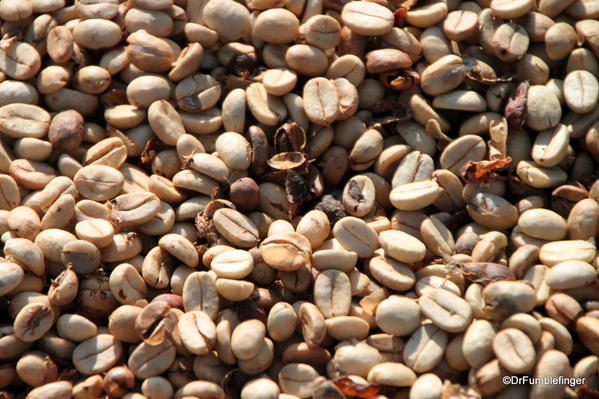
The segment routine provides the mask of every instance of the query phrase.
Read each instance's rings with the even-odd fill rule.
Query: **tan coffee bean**
[[[534,5],[532,1],[528,0],[520,0],[516,2],[511,2],[503,0],[492,0],[490,6],[494,14],[500,18],[511,19],[515,19],[521,17],[525,15],[532,9]]]
[[[57,368],[55,363],[49,358],[44,358],[44,353],[36,352],[31,352],[22,356],[18,361],[16,365],[16,373],[24,382],[33,387],[39,387],[49,381],[55,380],[57,375]]]
[[[157,246],[150,250],[144,259],[141,268],[141,273],[144,280],[150,285],[156,288],[165,288],[168,284],[170,279],[170,275],[175,266],[175,259],[165,250]]]
[[[425,181],[431,179],[434,168],[434,162],[430,156],[419,151],[412,151],[402,158],[391,180],[392,187],[395,188],[401,185],[411,183]],[[401,151],[401,148],[397,149]]]
[[[293,335],[298,321],[298,317],[292,306],[285,302],[279,302],[270,309],[268,316],[267,327],[269,335],[272,339],[278,342],[284,341]]]
[[[250,166],[251,160],[251,149],[247,140],[240,134],[232,132],[226,132],[219,135],[216,141],[215,146],[219,156],[228,167],[232,170],[246,170]]]
[[[527,107],[528,111],[526,119],[526,125],[535,130],[541,131],[556,126],[559,122],[561,118],[561,109],[558,98],[547,88],[541,85],[534,85],[529,88],[528,93]]]
[[[319,47],[303,44],[295,44],[287,49],[284,55],[285,65],[280,66],[286,66],[295,71],[303,75],[312,76],[312,77],[322,75],[326,72],[329,62],[324,52]]]
[[[219,301],[215,285],[216,276],[212,273],[206,272],[194,272],[188,276],[183,286],[183,290],[182,294],[184,307],[185,311],[190,311],[197,310],[202,311],[208,315],[211,319],[214,319],[218,313]]]
[[[220,295],[222,295],[224,298],[234,302],[239,302],[244,300],[250,297],[256,286],[252,283],[244,280],[239,280],[223,278],[219,278],[216,282],[216,287]]]
[[[558,165],[564,158],[567,152],[567,147],[569,143],[569,134],[565,125],[559,124],[553,129],[548,129],[543,131],[538,134],[533,145],[532,153],[532,157],[536,164],[545,167],[552,167]]]
[[[81,143],[85,127],[83,116],[75,110],[69,110],[57,114],[53,118],[48,131],[48,138],[54,148],[67,151],[71,151],[79,147]]]
[[[168,369],[175,359],[176,353],[175,348],[170,340],[166,339],[160,344],[155,346],[151,346],[144,342],[140,344],[134,349],[129,358],[127,365],[137,378],[143,379],[161,374]]]
[[[153,35],[142,29],[130,34],[127,38],[129,45],[127,48],[127,54],[132,64],[141,70],[147,72],[164,72],[171,68],[172,63],[175,59],[175,55],[170,45],[164,40]]]
[[[449,13],[446,18],[443,24],[443,30],[447,38],[451,40],[458,41],[465,40],[478,31],[478,16],[475,12],[469,11],[457,10]]]
[[[534,163],[529,161],[520,161],[517,166],[517,173],[519,178],[529,185],[536,188],[549,188],[558,186],[567,180],[567,176],[564,171],[557,167],[552,167],[550,168],[538,166]]]
[[[41,222],[36,212],[31,208],[24,206],[20,206],[11,210],[6,221],[7,227],[13,231],[17,237],[25,238],[33,241],[40,231],[41,227]]]
[[[134,327],[136,319],[142,309],[141,307],[130,305],[122,305],[114,310],[110,315],[108,321],[108,328],[111,334],[119,341],[130,343],[136,343],[141,341],[141,339],[137,334]]]
[[[334,361],[337,370],[343,373],[358,376],[365,378],[367,377],[369,371],[377,364],[381,362],[382,356],[378,349],[362,341],[358,343],[348,343],[342,346],[335,352]]]
[[[443,289],[436,288],[427,291],[420,299],[419,305],[423,313],[428,317],[440,328],[449,332],[460,332],[465,330],[471,322],[473,316],[470,306],[462,298]]]
[[[369,270],[375,279],[386,287],[398,291],[404,291],[409,289],[415,284],[415,277],[413,272],[404,264],[386,256],[376,256],[371,259],[369,263]]]
[[[483,291],[483,298],[489,313],[492,317],[501,319],[509,316],[515,313],[527,312],[534,308],[536,300],[534,289],[525,283],[514,281],[497,281],[486,286]]]
[[[4,254],[7,260],[18,262],[17,264],[38,276],[42,276],[45,271],[45,263],[42,251],[32,242],[23,238],[11,238],[4,243]],[[7,276],[13,275],[16,270],[12,270],[12,263],[7,263]]]
[[[241,323],[234,328],[231,338],[231,348],[235,356],[239,359],[250,359],[258,354],[261,342],[264,340],[266,332],[266,328],[264,324],[258,320],[253,319]]]
[[[442,154],[440,159],[441,165],[444,169],[448,169],[458,175],[465,164],[471,161],[479,161],[483,159],[486,149],[483,141],[480,137],[472,135],[467,135],[456,140],[446,147]]]
[[[333,229],[333,233],[335,237],[346,250],[357,252],[358,257],[370,257],[378,247],[378,238],[375,231],[371,228],[362,220],[352,217],[345,217],[336,223]]]
[[[524,233],[532,237],[554,241],[559,241],[565,237],[567,228],[566,221],[556,213],[552,211],[544,209],[532,209],[522,213],[518,221],[518,225]]]
[[[519,24],[501,24],[495,32],[491,43],[496,57],[505,62],[512,62],[522,57],[527,50],[529,43],[529,38],[526,31]]]
[[[584,286],[593,282],[596,277],[596,271],[594,267],[585,262],[577,260],[570,261],[562,262],[551,267],[545,278],[546,283],[552,288],[557,289],[564,289],[580,287]]]
[[[357,88],[364,79],[365,71],[365,67],[362,60],[354,55],[347,54],[338,58],[331,63],[328,70],[327,69],[326,77],[330,79],[334,79],[342,77],[351,82]],[[317,16],[314,18],[318,18],[322,16]],[[306,23],[309,24],[310,20]]]
[[[292,12],[285,9],[276,8],[261,12],[256,19],[254,25],[254,34],[260,39],[270,43],[279,44],[284,44],[293,41],[299,32],[299,20]]]
[[[326,326],[324,317],[317,307],[313,303],[305,302],[300,306],[299,313],[299,317],[301,329],[304,340],[308,346],[318,346],[324,339],[326,335]]]
[[[10,262],[2,262],[2,271],[0,274],[0,294],[5,295],[21,284],[23,280],[25,275],[23,270],[18,264]]]
[[[41,66],[41,59],[40,55],[34,47],[27,43],[9,39],[0,51],[0,70],[10,77],[17,80],[27,80],[33,78],[38,72]],[[17,107],[23,107],[20,103]]]
[[[368,72],[373,73],[379,73],[397,70],[398,69],[408,68],[413,64],[409,56],[401,50],[393,49],[380,49],[371,51],[366,54],[366,67]]]
[[[147,108],[156,101],[170,98],[172,91],[172,84],[165,78],[159,75],[147,75],[136,78],[127,85],[127,98],[130,104],[134,105],[139,108]]]
[[[545,47],[548,57],[553,60],[560,60],[566,58],[576,46],[576,34],[575,30],[571,25],[561,22],[555,24],[548,28],[545,34]]]
[[[96,325],[88,319],[78,314],[64,314],[58,318],[56,326],[57,331],[60,336],[75,342],[81,342],[96,335],[98,330]]]
[[[429,95],[437,95],[448,92],[459,86],[465,77],[466,73],[466,68],[461,58],[454,55],[447,55],[437,60],[429,66],[422,72],[421,81],[422,90]]]
[[[91,147],[87,150],[84,162],[86,165],[91,164],[98,164],[111,166],[118,169],[125,161],[127,157],[127,150],[122,140],[116,137],[103,139]]]
[[[113,236],[112,242],[101,250],[101,257],[104,262],[114,262],[123,261],[133,257],[140,253],[142,249],[142,245],[141,241],[136,233],[118,233]]]
[[[205,354],[209,352],[214,344],[216,337],[216,328],[213,321],[204,313],[200,311],[192,311],[183,314],[179,319],[178,328],[181,335],[181,339],[186,348],[192,353],[199,355]]]
[[[60,399],[66,399],[71,397],[72,388],[72,384],[67,381],[59,381],[55,382],[51,382],[40,386],[34,389],[27,394],[27,399],[41,399],[49,397]]]
[[[502,366],[515,373],[520,373],[528,371],[534,366],[535,358],[535,352],[533,344],[527,336],[520,330],[513,328],[508,328],[498,332],[493,341],[493,349]]]
[[[270,236],[261,243],[260,248],[260,253],[264,261],[273,268],[283,271],[295,271],[302,267],[311,265],[311,248],[310,243],[306,238],[299,234],[295,233],[285,233],[271,236]]]
[[[228,41],[233,41],[241,38],[244,34],[250,30],[250,14],[248,10],[240,5],[228,0],[218,0],[216,3],[204,6],[203,16],[206,26],[216,31],[220,36]],[[228,11],[225,15],[221,11],[226,8]]]
[[[188,397],[191,395],[196,397],[200,396],[204,396],[211,397],[217,399],[225,399],[225,394],[222,388],[216,383],[207,381],[203,381],[195,380],[197,381],[192,381],[185,384],[175,393],[175,398],[180,398],[180,399]]]
[[[460,349],[465,360],[469,366],[477,368],[492,360],[494,355],[492,345],[493,340],[496,334],[495,330],[491,324],[491,323],[486,320],[474,320],[467,329],[464,334]]]
[[[73,37],[76,43],[81,46],[92,49],[96,49],[113,47],[115,45],[121,40],[121,31],[118,25],[112,21],[101,19],[88,19],[76,25],[73,31]],[[95,35],[102,34],[102,38],[101,40]]]
[[[313,267],[318,270],[337,269],[345,272],[349,272],[353,269],[357,262],[358,256],[356,252],[346,250],[336,239],[332,239],[326,241],[313,252],[312,257]]]
[[[392,29],[394,21],[392,13],[386,8],[375,3],[361,2],[353,4],[348,4],[343,7],[341,16],[344,24],[357,34],[368,36],[377,36],[386,34]]]
[[[425,372],[432,369],[438,364],[442,357],[448,340],[447,334],[442,330],[438,329],[433,323],[425,323],[420,326],[410,338],[407,342],[403,354],[403,359],[406,365],[416,372]]]
[[[582,70],[574,71],[569,73],[564,80],[564,97],[566,102],[571,110],[578,113],[586,113],[591,111],[595,106],[599,97],[599,83],[594,75],[590,72]]]
[[[153,194],[148,192],[144,193],[137,193],[123,194],[115,198],[112,202],[111,217],[116,223],[122,227],[135,226],[150,221],[158,212],[160,205],[159,199]]]
[[[436,201],[442,190],[434,180],[426,180],[424,181],[404,184],[393,189],[390,194],[390,201],[395,208],[405,211],[412,211],[422,209]]]
[[[385,254],[401,262],[409,263],[413,263],[423,259],[426,251],[425,245],[419,240],[404,232],[392,230],[388,230],[380,233],[379,238],[382,247],[385,251]]]
[[[479,193],[472,197],[466,207],[469,214],[475,221],[488,228],[501,229],[508,228],[515,225],[518,220],[517,209],[504,199],[493,194]]]
[[[214,78],[208,75],[198,73],[187,77],[177,84],[175,91],[175,98],[180,109],[184,111],[193,112],[208,110],[217,103],[221,95],[221,86]]]
[[[383,142],[381,134],[375,129],[369,129],[359,137],[354,144],[349,155],[350,165],[353,170],[359,171],[364,170],[373,165],[377,157],[379,156],[383,149]]]
[[[106,220],[98,218],[91,218],[89,219],[78,222],[75,226],[75,231],[78,238],[84,240],[88,241],[95,245],[99,248],[103,248],[111,244],[114,228],[112,224]]]
[[[371,212],[375,205],[376,194],[374,184],[366,175],[357,175],[348,181],[344,188],[342,199],[345,209],[351,216],[362,217]]]
[[[305,214],[297,225],[296,229],[297,233],[301,234],[309,240],[313,249],[314,249],[320,246],[328,236],[330,231],[330,224],[328,218],[324,212],[317,210],[312,210]]]
[[[557,241],[548,243],[542,246],[539,251],[539,257],[542,263],[548,266],[552,266],[565,261],[578,260],[586,262],[592,262],[596,252],[594,246],[587,242],[580,240],[569,240],[567,241]]]
[[[582,311],[582,308],[576,300],[567,294],[557,293],[550,296],[545,304],[546,311],[550,317],[565,325],[576,318]]]
[[[13,178],[8,175],[2,174],[0,177],[0,191],[2,194],[0,197],[0,207],[5,210],[11,210],[19,205],[21,200],[19,191],[18,186],[16,182]]]
[[[319,374],[314,368],[307,364],[299,363],[291,363],[286,365],[279,371],[278,380],[282,391],[291,395],[302,398],[310,397],[315,389],[319,379]]]
[[[593,353],[597,354],[598,350],[597,341],[597,331],[596,329],[599,324],[596,318],[588,316],[584,316],[577,319],[576,324],[576,329],[584,346]]]
[[[156,376],[158,377],[151,377],[144,380],[141,387],[142,393],[148,397],[165,398],[172,397],[174,390],[170,382],[166,379],[162,377]]]
[[[239,212],[232,209],[223,208],[216,211],[213,217],[213,222],[218,232],[231,242],[241,247],[248,248],[255,246],[258,238],[258,232],[255,226],[249,218]]]
[[[24,159],[16,159],[9,164],[8,172],[14,180],[25,188],[33,190],[44,188],[56,175],[54,168],[47,164],[39,162],[31,161]]]
[[[314,282],[314,297],[315,303],[325,318],[348,315],[351,302],[351,289],[349,277],[344,272],[332,269],[319,273]]]
[[[54,312],[48,305],[40,302],[33,302],[23,307],[16,316],[13,324],[15,337],[24,342],[34,342],[40,338],[52,327],[54,320]]]
[[[199,261],[198,253],[192,242],[177,234],[167,234],[160,239],[158,243],[160,247],[185,264],[190,267],[194,267],[198,265]]]
[[[313,78],[307,82],[304,88],[303,97],[306,114],[309,120],[316,124],[323,125],[328,125],[337,119],[339,108],[339,97],[334,82],[324,78]]]
[[[88,165],[78,171],[73,180],[78,191],[87,198],[97,201],[104,201],[116,197],[121,190],[124,184],[124,177],[118,170],[106,165]]]
[[[109,280],[111,291],[116,299],[123,304],[134,304],[137,300],[144,299],[147,293],[146,283],[139,273],[132,265],[125,263],[119,265],[111,272]]]
[[[444,3],[431,3],[431,4],[422,6],[415,9],[408,16],[406,20],[410,24],[422,28],[427,28],[434,25],[440,21],[447,16],[448,10],[448,6]]]
[[[417,329],[420,324],[420,309],[418,303],[412,299],[395,295],[392,295],[380,302],[376,308],[376,325],[383,331],[387,333],[399,336],[406,336],[411,334]]]
[[[75,272],[70,269],[66,269],[58,275],[56,279],[53,280],[48,291],[48,299],[51,305],[60,306],[65,306],[72,303],[77,296],[79,285],[79,281]]]
[[[153,131],[159,139],[168,145],[175,145],[179,137],[185,133],[182,120],[178,113],[172,105],[165,100],[158,100],[151,104],[148,109],[148,121]]]
[[[232,250],[216,255],[210,264],[210,268],[220,277],[234,279],[242,279],[252,272],[254,265],[254,260],[249,252],[240,250]]]
[[[535,368],[535,377],[551,377],[561,375],[571,375],[571,370],[567,356],[556,350],[548,351],[539,359]],[[538,384],[531,388],[530,398],[534,398],[535,399],[544,397],[547,395],[562,395],[565,387],[563,384],[548,385],[550,384]]]
[[[416,374],[410,368],[399,362],[383,362],[373,367],[369,372],[367,378],[369,382],[382,384],[396,387],[411,386],[416,380]]]

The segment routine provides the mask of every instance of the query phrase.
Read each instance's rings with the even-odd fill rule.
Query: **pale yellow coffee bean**
[[[410,263],[416,262],[424,258],[426,251],[425,245],[418,239],[408,234],[401,231],[391,230],[380,232],[379,239],[382,248],[385,250],[385,254],[401,262]]]

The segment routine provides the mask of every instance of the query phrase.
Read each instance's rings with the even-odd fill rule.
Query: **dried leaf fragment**
[[[364,384],[360,384],[356,383],[348,377],[339,377],[333,381],[339,390],[345,395],[358,397],[364,399],[370,399],[378,395],[381,390],[382,386],[376,383]]]
[[[489,153],[489,159],[493,161],[500,159],[505,159],[507,156],[507,148],[508,128],[508,124],[506,118],[503,118],[499,121],[491,120],[489,128],[490,136],[490,140],[488,141]]]
[[[153,160],[156,156],[160,150],[161,144],[157,139],[151,138],[146,144],[140,156],[140,160],[142,164],[147,165],[151,164]]]
[[[306,145],[306,135],[304,129],[295,122],[289,122],[291,123],[286,123],[277,129],[274,136],[274,145],[276,153],[287,152],[300,152],[304,150]]]
[[[501,177],[493,171],[508,164],[513,160],[509,157],[503,159],[499,159],[492,161],[482,161],[476,162],[472,161],[466,164],[461,174],[464,181],[469,184],[473,185],[475,187],[487,187],[494,181]]]
[[[383,85],[394,90],[400,91],[412,89],[420,84],[420,76],[415,70],[411,69],[405,69],[401,70],[384,72],[379,74],[379,79]]]
[[[528,90],[530,85],[528,81],[523,81],[514,90],[508,99],[506,106],[504,110],[504,115],[506,118],[510,129],[519,130],[521,129],[525,121],[527,112],[527,98]]]
[[[274,169],[281,170],[288,170],[298,168],[304,165],[307,161],[307,160],[304,154],[300,152],[284,152],[275,155],[267,161],[267,164]]]
[[[591,388],[586,385],[582,385],[576,388],[576,392],[578,396],[579,399],[599,399],[599,390],[596,390]]]
[[[394,12],[394,16],[395,20],[394,25],[396,27],[400,27],[404,26],[407,20],[408,11],[409,7],[406,7],[402,5]]]

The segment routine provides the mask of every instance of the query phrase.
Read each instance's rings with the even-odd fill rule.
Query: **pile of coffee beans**
[[[0,17],[0,399],[482,399],[566,399],[599,397],[599,257],[595,243],[599,233],[599,0],[1,0]]]

